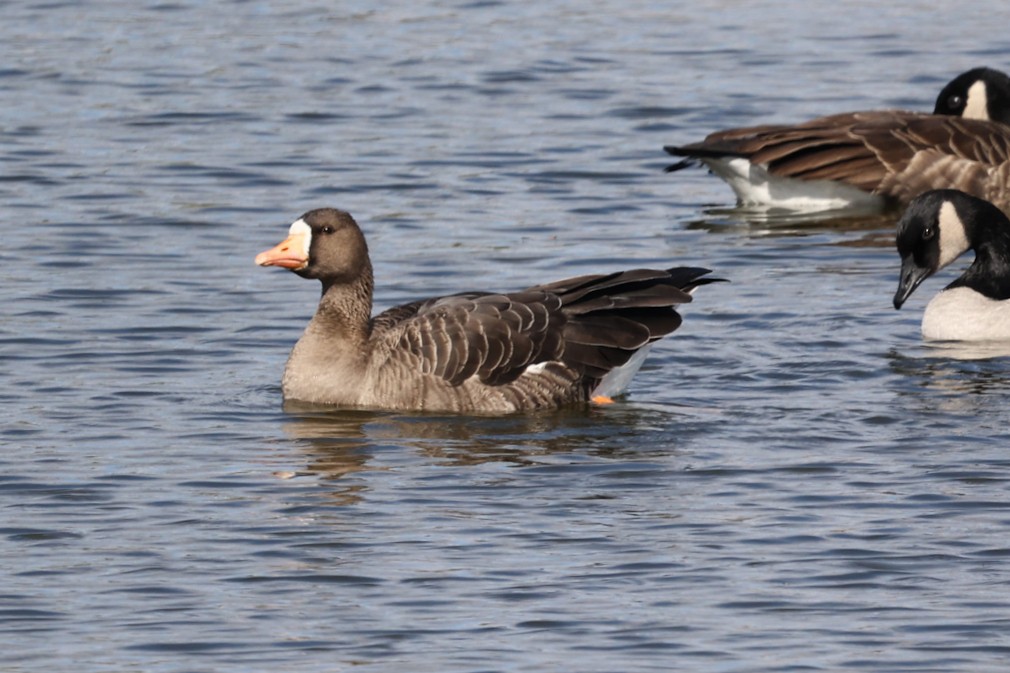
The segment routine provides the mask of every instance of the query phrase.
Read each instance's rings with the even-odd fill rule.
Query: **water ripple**
[[[0,287],[6,310],[0,331],[3,568],[10,578],[0,613],[0,658],[10,670],[497,670],[666,671],[672,668],[730,671],[1003,671],[1008,648],[1007,545],[1007,351],[1000,346],[922,344],[917,329],[926,297],[948,281],[931,279],[900,313],[889,308],[898,266],[892,241],[895,214],[803,217],[733,208],[729,188],[702,169],[665,174],[663,144],[696,141],[717,128],[895,105],[925,110],[947,77],[1006,51],[991,8],[852,5],[841,15],[794,2],[777,7],[662,6],[654,2],[516,5],[497,2],[394,6],[166,2],[125,7],[114,1],[89,7],[66,1],[6,7],[0,27],[0,85],[9,100],[0,136],[1,190],[8,215]],[[699,289],[677,334],[656,346],[627,398],[612,406],[502,419],[325,410],[282,404],[279,381],[287,354],[312,312],[319,286],[251,262],[302,212],[325,204],[349,209],[369,234],[380,306],[476,287],[501,290],[628,266],[703,264],[732,282]],[[946,60],[928,67],[938,43]]]

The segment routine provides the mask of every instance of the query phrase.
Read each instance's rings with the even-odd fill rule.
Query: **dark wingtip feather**
[[[729,282],[728,279],[715,277],[709,278],[703,278],[701,277],[713,272],[709,269],[701,267],[672,267],[666,270],[670,277],[671,283],[677,287],[688,292],[695,288],[700,286],[718,282]]]
[[[670,145],[663,146],[665,152],[673,156],[687,157],[679,161],[664,168],[665,173],[673,172],[698,165],[698,161],[695,155],[686,147]]]
[[[674,156],[682,156],[681,147],[672,145],[665,145],[663,148],[665,152]]]
[[[661,338],[676,330],[681,325],[681,318],[675,309],[678,305],[692,301],[689,293],[696,287],[724,279],[704,277],[712,271],[701,267],[673,267],[666,270],[634,269],[604,276],[578,278],[576,283],[558,283],[564,312],[569,317],[564,329],[565,341],[564,362],[591,377],[598,376],[625,363],[633,353],[646,344]]]
[[[726,142],[711,142],[707,141],[681,146],[668,145],[663,147],[664,151],[673,156],[685,157],[686,158],[665,168],[664,172],[671,172],[697,164],[702,160],[707,158],[711,159],[728,158],[746,156],[746,153],[734,144]]]
[[[697,165],[698,162],[692,158],[687,158],[667,166],[662,170],[666,173],[674,172]]]

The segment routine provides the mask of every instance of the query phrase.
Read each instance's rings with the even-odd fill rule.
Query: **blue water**
[[[930,109],[941,84],[971,66],[1010,68],[1003,3],[955,6],[914,3],[771,3],[551,2],[523,5],[489,2],[395,3],[129,2],[0,3],[0,218],[0,414],[0,667],[5,671],[714,671],[1003,672],[1010,652],[1009,348],[939,348],[921,343],[917,328],[926,300],[955,275],[926,281],[900,313],[890,307],[898,276],[891,218],[764,218],[734,209],[730,189],[700,169],[665,175],[663,145],[694,140],[717,128],[874,107]],[[508,290],[576,274],[661,264],[704,265],[732,282],[700,288],[679,332],[658,345],[625,399],[612,407],[501,419],[356,412],[284,410],[278,384],[286,355],[313,311],[319,288],[286,272],[256,268],[253,255],[277,242],[298,214],[326,204],[352,211],[368,235],[377,277],[376,307],[472,287]]]

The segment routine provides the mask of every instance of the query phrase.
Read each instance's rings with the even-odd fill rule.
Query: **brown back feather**
[[[837,114],[794,125],[766,125],[722,131],[710,134],[703,142],[666,148],[669,153],[679,156],[706,158],[740,156],[758,164],[766,164],[771,174],[790,178],[837,181],[905,202],[925,189],[956,188],[986,199],[998,194],[998,204],[1010,208],[1006,193],[1010,188],[1000,177],[1010,160],[1010,125],[982,120],[890,110]],[[926,160],[943,162],[943,169],[928,171],[927,177],[920,174]]]
[[[558,360],[593,380],[601,378],[612,368],[625,363],[637,349],[671,332],[682,323],[675,306],[691,301],[690,290],[718,279],[703,278],[707,269],[680,267],[667,270],[638,269],[610,274],[580,276],[508,294],[466,293],[410,304],[386,311],[372,319],[373,335],[386,341],[390,356],[416,360],[421,370],[457,385],[475,375],[484,383],[495,386],[513,382],[532,364]]]

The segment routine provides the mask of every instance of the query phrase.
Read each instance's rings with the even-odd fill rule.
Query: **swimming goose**
[[[1003,72],[981,67],[956,77],[940,92],[932,115],[898,110],[852,112],[823,117],[796,125],[769,125],[718,131],[697,143],[663,148],[670,154],[689,158],[666,168],[670,172],[701,161],[732,187],[741,205],[756,205],[808,211],[842,208],[880,208],[908,203],[913,197],[929,189],[955,188],[988,200],[1010,212],[1010,79]]]
[[[1010,223],[1005,214],[991,203],[956,190],[934,190],[915,197],[897,224],[896,244],[901,260],[899,283],[893,302],[898,310],[922,281],[949,264],[969,249],[975,250],[975,259],[965,272],[928,303],[922,321],[922,334],[926,339],[968,341],[1010,339]]]
[[[301,277],[322,281],[322,296],[317,311],[293,349],[283,372],[282,389],[285,399],[335,406],[412,410],[501,413],[559,407],[593,400],[603,402],[622,392],[653,342],[676,330],[682,321],[675,307],[692,300],[691,291],[716,279],[701,278],[710,271],[702,268],[640,269],[571,278],[510,293],[470,292],[424,300],[392,308],[372,318],[373,273],[364,236],[350,213],[326,207],[305,213],[291,225],[285,241],[255,257],[256,264],[290,269]]]

